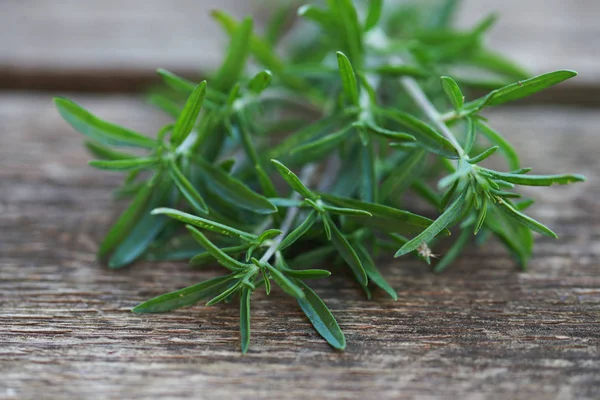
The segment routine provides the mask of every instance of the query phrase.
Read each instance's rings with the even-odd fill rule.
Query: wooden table
[[[165,121],[133,94],[83,93],[106,90],[102,80],[114,72],[133,87],[158,64],[186,71],[203,60],[180,49],[171,47],[162,64],[152,49],[188,36],[190,27],[202,32],[209,28],[196,26],[173,9],[205,8],[208,1],[105,1],[101,2],[4,0],[0,5],[0,70],[7,72],[1,82],[0,106],[0,399],[209,398],[367,398],[551,399],[600,398],[600,186],[596,183],[600,172],[598,130],[600,115],[597,109],[533,104],[521,109],[502,108],[489,117],[521,150],[525,164],[547,173],[567,171],[582,172],[590,178],[587,184],[531,191],[540,201],[531,212],[560,234],[559,241],[540,238],[529,272],[521,274],[498,243],[471,249],[446,273],[437,276],[411,258],[381,261],[383,271],[400,294],[397,303],[378,293],[373,301],[366,301],[358,287],[341,276],[314,285],[317,291],[332,308],[347,335],[348,347],[344,353],[333,351],[315,334],[293,300],[279,293],[253,296],[251,352],[245,356],[238,353],[238,306],[193,307],[162,315],[133,315],[130,307],[148,298],[218,274],[217,267],[199,271],[177,263],[141,264],[115,273],[94,262],[95,247],[120,208],[111,201],[109,190],[119,178],[85,167],[89,157],[81,147],[81,138],[58,117],[50,100],[53,94],[33,89],[78,89],[73,97],[105,118],[151,133]],[[547,1],[538,20],[523,15],[533,2],[504,1],[507,12],[503,33],[495,37],[499,47],[512,48],[517,32],[528,33],[519,44],[515,55],[536,70],[580,66],[589,73],[563,89],[577,103],[582,92],[598,86],[598,52],[592,53],[590,35],[598,29],[593,16],[600,8],[586,1]],[[162,42],[146,41],[143,50],[126,41],[175,19]],[[88,21],[101,21],[108,30],[103,37],[72,36],[73,31],[88,29]],[[112,5],[126,10],[138,27],[123,27],[124,21],[107,12]],[[61,38],[82,41],[66,50],[59,47]],[[567,36],[559,39],[537,32],[556,32],[560,25]],[[37,22],[46,42],[37,41],[32,20]],[[122,47],[108,51],[108,43],[117,37]],[[67,73],[76,73],[79,84],[63,80]],[[234,1],[212,1],[241,11]],[[480,1],[477,9],[491,9],[492,1]],[[97,8],[93,20],[85,13],[88,7]],[[197,35],[198,43],[209,43],[205,36]],[[572,36],[576,46],[566,46]],[[89,86],[80,83],[90,76]],[[206,52],[216,54],[217,45]],[[18,22],[28,16],[25,26]]]

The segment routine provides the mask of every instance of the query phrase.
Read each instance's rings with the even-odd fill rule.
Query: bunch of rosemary
[[[525,269],[533,250],[533,231],[556,238],[555,232],[523,213],[533,203],[512,190],[518,185],[543,186],[583,181],[580,175],[534,175],[520,165],[515,148],[487,123],[482,111],[522,98],[576,76],[574,71],[561,70],[527,79],[521,68],[486,48],[482,37],[495,21],[491,16],[469,31],[458,31],[449,26],[458,1],[444,0],[438,6],[385,4],[381,1],[327,0],[323,6],[304,5],[297,10],[302,19],[288,30],[289,6],[282,6],[262,36],[255,34],[251,17],[239,21],[218,10],[212,14],[232,40],[222,66],[208,82],[194,83],[164,70],[157,70],[166,86],[151,93],[150,102],[173,117],[174,122],[159,129],[154,138],[102,120],[67,98],[54,99],[63,119],[89,139],[85,145],[98,159],[89,164],[100,169],[125,172],[125,182],[116,194],[132,201],[100,245],[98,257],[117,269],[139,260],[189,260],[196,266],[216,261],[228,271],[225,275],[149,300],[132,310],[138,313],[165,312],[208,299],[207,306],[240,298],[241,351],[247,352],[250,338],[250,305],[253,292],[262,288],[269,295],[274,284],[295,299],[320,335],[337,350],[345,347],[345,338],[330,310],[305,281],[329,277],[330,270],[304,268],[323,265],[329,257],[347,266],[369,298],[373,288],[380,287],[394,299],[398,296],[378,270],[372,255],[391,248],[397,257],[415,253],[429,263],[432,243],[443,239],[455,228],[458,237],[434,268],[442,272],[473,239],[480,244],[495,235]],[[422,198],[442,214],[434,220],[398,208],[407,191]],[[480,163],[497,152],[506,159],[508,173],[486,168]],[[463,89],[491,89],[487,95],[466,102]],[[147,154],[116,151],[116,146],[145,149]]]

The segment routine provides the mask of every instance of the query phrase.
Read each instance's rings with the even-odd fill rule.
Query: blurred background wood
[[[18,89],[125,91],[138,90],[154,78],[155,68],[160,67],[187,74],[207,73],[218,65],[225,37],[209,14],[212,9],[221,8],[239,17],[254,11],[264,15],[269,9],[269,0],[240,1],[236,0],[115,0],[93,1],[67,0],[2,0],[0,4],[0,87]],[[564,101],[572,101],[575,96],[588,102],[600,102],[594,94],[600,81],[600,2],[587,0],[504,0],[463,0],[458,25],[469,28],[493,11],[502,16],[490,36],[492,46],[515,59],[535,73],[567,68],[578,70],[581,76],[563,86],[560,98]],[[565,86],[576,92],[565,92]]]
[[[329,282],[315,282],[316,289],[334,311],[347,335],[348,351],[334,352],[319,338],[292,300],[279,293],[252,297],[252,351],[244,357],[239,353],[238,306],[194,307],[162,315],[135,316],[128,310],[140,301],[218,274],[218,268],[195,270],[182,263],[140,264],[116,273],[95,262],[95,248],[118,211],[108,192],[120,177],[87,168],[81,137],[62,122],[45,90],[78,90],[71,96],[102,117],[151,134],[166,120],[135,95],[85,92],[131,91],[146,85],[157,65],[187,72],[215,67],[223,38],[207,16],[207,9],[219,6],[242,16],[252,8],[251,3],[231,0],[132,0],[78,1],[4,0],[0,1],[0,146],[0,399],[55,398],[230,398],[247,399],[325,398],[600,399],[600,238],[600,188],[596,178],[600,173],[598,129],[600,114],[596,108],[530,105],[519,109],[504,108],[489,114],[491,121],[519,147],[525,164],[547,173],[567,170],[588,175],[588,184],[529,191],[541,201],[531,211],[561,235],[559,240],[540,239],[529,273],[520,273],[498,243],[470,249],[446,274],[436,275],[411,258],[381,262],[385,274],[399,293],[399,302],[389,301],[379,291],[370,303],[352,281],[337,273]],[[600,86],[600,73],[596,71],[599,3],[585,0],[519,1],[466,0],[459,22],[468,27],[490,10],[503,11],[491,43],[537,72],[566,67],[580,70],[581,74],[564,93],[572,96],[572,104],[595,104],[587,96]]]

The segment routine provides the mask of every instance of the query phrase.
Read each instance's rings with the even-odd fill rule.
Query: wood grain
[[[600,34],[600,26],[596,23],[600,17],[600,3],[586,0],[531,0],[527,1],[515,0],[494,1],[490,0],[463,0],[457,23],[461,26],[473,26],[485,16],[494,12],[499,15],[498,22],[490,33],[490,46],[495,49],[511,57],[535,73],[541,73],[561,69],[574,69],[581,73],[580,81],[572,84],[586,85],[600,81],[600,70],[598,69],[600,44],[597,39]]]
[[[336,315],[348,338],[347,352],[332,351],[310,327],[293,300],[276,291],[273,295],[256,294],[252,300],[253,333],[250,354],[240,355],[237,305],[197,306],[162,315],[135,316],[128,310],[140,301],[221,273],[217,268],[196,271],[181,263],[142,264],[114,273],[93,261],[97,243],[118,211],[107,189],[119,181],[116,175],[100,173],[84,165],[88,157],[80,147],[81,138],[61,121],[47,96],[0,93],[0,384],[0,399],[59,398],[97,399],[190,398],[286,399],[331,398],[425,399],[436,398],[479,399],[594,399],[600,397],[600,327],[598,322],[600,315],[600,196],[597,128],[600,118],[596,110],[551,108],[505,109],[490,115],[492,122],[522,149],[526,163],[546,173],[570,170],[585,173],[591,178],[587,184],[531,191],[541,200],[532,212],[560,234],[558,242],[541,237],[529,273],[521,273],[496,242],[481,249],[471,248],[446,274],[436,275],[411,258],[381,260],[382,269],[400,295],[396,303],[378,293],[373,301],[365,301],[360,289],[341,273],[313,285]],[[76,99],[101,116],[147,132],[154,132],[164,121],[133,97],[76,95]],[[548,156],[555,158],[553,164],[541,159]]]
[[[153,80],[155,68],[162,67],[186,74],[206,73],[218,65],[225,37],[208,15],[211,9],[221,8],[240,16],[250,13],[261,14],[258,9],[266,0],[113,0],[97,1],[57,0],[50,2],[43,0],[3,0],[0,4],[0,87],[12,89],[134,91]],[[585,0],[508,0],[500,2],[492,0],[464,0],[458,24],[470,28],[490,12],[497,11],[502,16],[490,37],[491,45],[537,73],[566,68],[579,70],[581,77],[568,83],[568,87],[577,88],[577,97],[585,96],[588,102],[598,102],[589,86],[598,87],[600,55],[599,34],[600,2]],[[560,100],[573,95],[561,92]]]

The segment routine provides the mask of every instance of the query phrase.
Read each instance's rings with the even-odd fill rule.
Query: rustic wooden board
[[[237,15],[247,14],[264,0],[116,0],[96,1],[58,0],[50,2],[43,0],[3,0],[0,4],[0,87],[10,88],[53,89],[57,87],[69,89],[130,90],[140,88],[151,79],[156,68],[161,67],[187,73],[205,72],[217,66],[225,36],[207,14],[214,8],[223,8]],[[491,46],[504,52],[536,73],[554,69],[569,68],[579,70],[581,78],[568,83],[572,86],[582,88],[600,83],[600,73],[598,68],[600,53],[599,36],[600,2],[585,0],[546,0],[524,1],[464,0],[459,21],[460,26],[470,27],[493,10],[499,12],[502,18],[491,34]]]
[[[598,68],[600,53],[600,44],[597,39],[600,35],[600,26],[596,23],[600,17],[600,3],[586,0],[527,0],[506,0],[502,1],[486,0],[463,0],[462,9],[457,22],[460,26],[473,26],[484,16],[494,12],[499,14],[500,18],[490,35],[490,43],[491,47],[508,55],[535,73],[540,73],[564,68],[577,70],[581,75],[579,82],[573,81],[574,85],[583,85],[594,84],[600,81],[600,72]]]
[[[526,162],[544,172],[571,170],[585,173],[592,179],[584,185],[535,191],[541,201],[532,211],[560,234],[561,240],[540,239],[530,273],[520,273],[498,244],[470,250],[447,274],[434,275],[421,263],[408,259],[382,261],[384,271],[401,297],[396,303],[378,293],[373,301],[366,301],[357,285],[340,275],[314,285],[336,314],[349,342],[346,353],[332,351],[312,330],[293,300],[277,292],[269,297],[256,293],[252,303],[253,338],[250,354],[239,354],[238,306],[194,307],[163,315],[136,316],[129,311],[137,302],[218,274],[218,269],[193,270],[183,263],[141,264],[115,273],[94,262],[94,250],[116,213],[107,189],[119,179],[84,166],[88,157],[80,147],[81,138],[60,120],[47,96],[0,94],[0,394],[3,399],[46,398],[236,398],[240,399],[347,398],[405,399],[442,397],[468,399],[591,399],[600,397],[600,276],[600,196],[597,128],[600,118],[595,110],[552,109],[502,110],[492,115],[492,121],[522,148]],[[151,133],[161,124],[161,118],[133,98],[117,96],[77,96],[77,100],[105,117]],[[542,154],[556,158],[553,164],[542,161]]]

